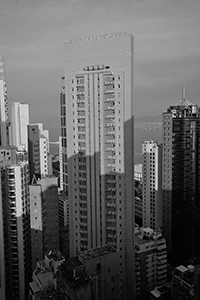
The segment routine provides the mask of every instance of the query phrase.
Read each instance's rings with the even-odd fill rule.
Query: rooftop
[[[87,250],[88,251],[84,251],[80,253],[80,257],[84,260],[94,259],[95,258],[106,255],[111,254],[117,252],[117,250],[113,247],[110,245],[106,245],[99,247]]]
[[[75,43],[89,41],[93,41],[101,39],[105,39],[112,38],[116,37],[129,36],[130,34],[126,32],[119,32],[117,33],[107,34],[95,36],[85,37],[83,38],[71,39],[66,42],[66,44],[70,44]]]
[[[64,260],[64,256],[62,256],[60,252],[55,250],[52,251],[52,249],[50,252],[46,254],[46,257],[49,259],[53,259],[55,261],[59,261]]]
[[[82,261],[77,257],[75,257],[70,259],[69,259],[62,264],[60,265],[58,274],[61,274],[61,276],[59,276],[60,280],[61,280],[65,279],[68,285],[73,289],[80,288],[78,287],[86,285],[89,283],[90,279],[86,273],[84,269],[84,265]]]
[[[42,268],[40,269],[36,269],[34,272],[34,274],[37,279],[37,280],[42,287],[44,287],[50,285],[52,283],[53,277],[54,276],[52,272],[47,270],[46,268]]]
[[[140,231],[136,232],[135,235],[135,243],[140,245],[144,244],[148,244],[150,242],[155,242],[155,241],[164,239],[164,238],[160,232],[156,232],[154,231],[150,228],[141,228]]]
[[[40,288],[39,287],[35,281],[34,281],[29,284],[31,288],[34,293],[40,292]]]

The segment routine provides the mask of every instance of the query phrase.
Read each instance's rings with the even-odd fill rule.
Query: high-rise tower
[[[162,226],[162,146],[158,144],[151,140],[149,141],[144,141],[142,145],[143,163],[143,183],[142,187],[143,193],[143,227],[149,227],[155,230]]]
[[[0,156],[0,217],[1,221],[0,232],[0,270],[1,274],[0,281],[0,293],[1,299],[18,300],[18,299],[25,300],[28,296],[28,284],[31,279],[31,251],[30,220],[30,206],[28,186],[30,182],[29,179],[29,169],[28,162],[25,157],[23,158],[23,154],[19,156],[14,154],[11,149],[0,149]]]
[[[186,99],[184,89],[182,99],[175,105],[168,108],[163,114],[163,203],[163,233],[167,241],[168,248],[171,259],[176,264],[182,264],[189,259],[200,255],[200,223],[199,219],[200,213],[200,107],[191,103]]]
[[[133,162],[134,158],[133,141],[134,122],[133,117],[133,36],[126,33],[117,33],[67,41],[65,45],[65,88],[62,92],[66,97],[61,97],[61,121],[63,153],[67,158],[68,187],[70,218],[70,256],[75,256],[77,252],[107,244],[109,243],[116,247],[120,255],[120,297],[124,299],[127,292],[127,299],[132,299],[134,288],[134,213]],[[64,166],[63,171],[65,179],[66,168]]]
[[[9,138],[9,128],[10,122],[9,124],[8,107],[7,90],[7,86],[5,76],[5,62],[3,57],[0,57],[0,146],[2,147],[6,147],[8,146],[10,141]]]
[[[20,150],[28,150],[28,131],[27,127],[29,123],[29,105],[27,104],[17,102],[13,102],[12,104],[11,102],[11,125],[12,141],[12,145],[16,146]]]

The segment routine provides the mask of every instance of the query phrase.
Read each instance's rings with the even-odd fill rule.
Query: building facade
[[[133,113],[133,37],[126,33],[113,34],[73,40],[68,41],[65,46],[65,75],[63,79],[64,84],[61,95],[61,129],[63,152],[63,185],[68,185],[70,220],[70,255],[75,256],[77,252],[100,246],[109,243],[116,247],[120,253],[120,294],[122,299],[127,294],[128,299],[133,296],[134,286],[134,211],[133,162],[134,158],[133,135],[134,130]]]
[[[175,105],[168,108],[167,112],[163,113],[163,199],[163,233],[166,239],[171,260],[175,265],[187,263],[189,259],[200,256],[200,225],[199,221],[200,209],[200,174],[199,170],[200,166],[200,107],[189,102],[185,96],[185,91],[181,100]]]
[[[143,201],[143,227],[149,227],[153,229],[159,229],[162,225],[162,146],[158,144],[151,140],[152,141],[144,141],[142,145],[143,165],[143,180],[142,191],[143,197],[142,195]]]
[[[19,299],[25,300],[28,296],[28,290],[27,288],[31,278],[31,267],[30,260],[31,262],[30,231],[30,206],[28,186],[29,182],[29,167],[27,161],[17,161],[13,162],[10,154],[7,153],[9,158],[1,166],[1,204],[1,211],[0,209],[2,224],[0,232],[1,238],[1,276],[2,274],[2,269],[4,274],[1,278],[0,293],[2,299],[16,300]]]
[[[167,280],[167,250],[166,241],[162,234],[155,231],[149,228],[142,228],[140,231],[135,233],[135,277],[136,295],[136,299],[141,300],[148,299],[149,293],[153,289],[157,286],[165,284]]]
[[[49,135],[48,130],[43,130],[43,126],[43,123],[33,124],[28,125],[28,149],[29,157],[30,171],[31,181],[34,175],[36,176],[36,178],[40,178],[44,176],[52,175],[51,156],[49,154]]]
[[[27,104],[23,104],[18,102],[14,102],[12,103],[11,104],[11,137],[12,145],[17,147],[20,150],[24,150],[28,151],[28,129],[27,127],[29,123],[29,105]]]
[[[34,179],[29,187],[30,197],[30,209],[31,231],[31,237],[32,259],[32,269],[36,268],[37,261],[44,259],[45,253],[51,250],[59,250],[59,230],[58,207],[58,193],[57,178],[53,177],[45,177],[34,181]]]

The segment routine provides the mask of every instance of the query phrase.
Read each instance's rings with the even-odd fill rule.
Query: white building
[[[147,141],[143,142],[142,146],[143,162],[143,217],[143,227],[150,227],[156,229],[162,226],[162,145],[158,145],[158,144],[151,140],[152,141]]]
[[[29,106],[30,105],[17,102],[13,102],[12,104],[11,102],[11,132],[12,138],[11,136],[12,145],[16,146],[19,150],[28,150],[28,132],[27,127],[29,123]]]

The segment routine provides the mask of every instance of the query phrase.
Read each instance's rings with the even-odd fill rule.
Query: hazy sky
[[[136,116],[147,115],[158,115],[171,104],[175,104],[181,97],[182,82],[186,81],[186,97],[192,102],[200,105],[200,0],[194,0],[68,0],[0,0],[0,54],[6,58],[6,74],[8,82],[8,90],[9,102],[19,101],[30,104],[31,121],[44,118],[59,116],[59,106],[60,78],[64,70],[63,45],[68,39],[121,31],[126,31],[133,34],[135,38],[134,43],[134,62],[135,66],[134,73],[134,107]]]

